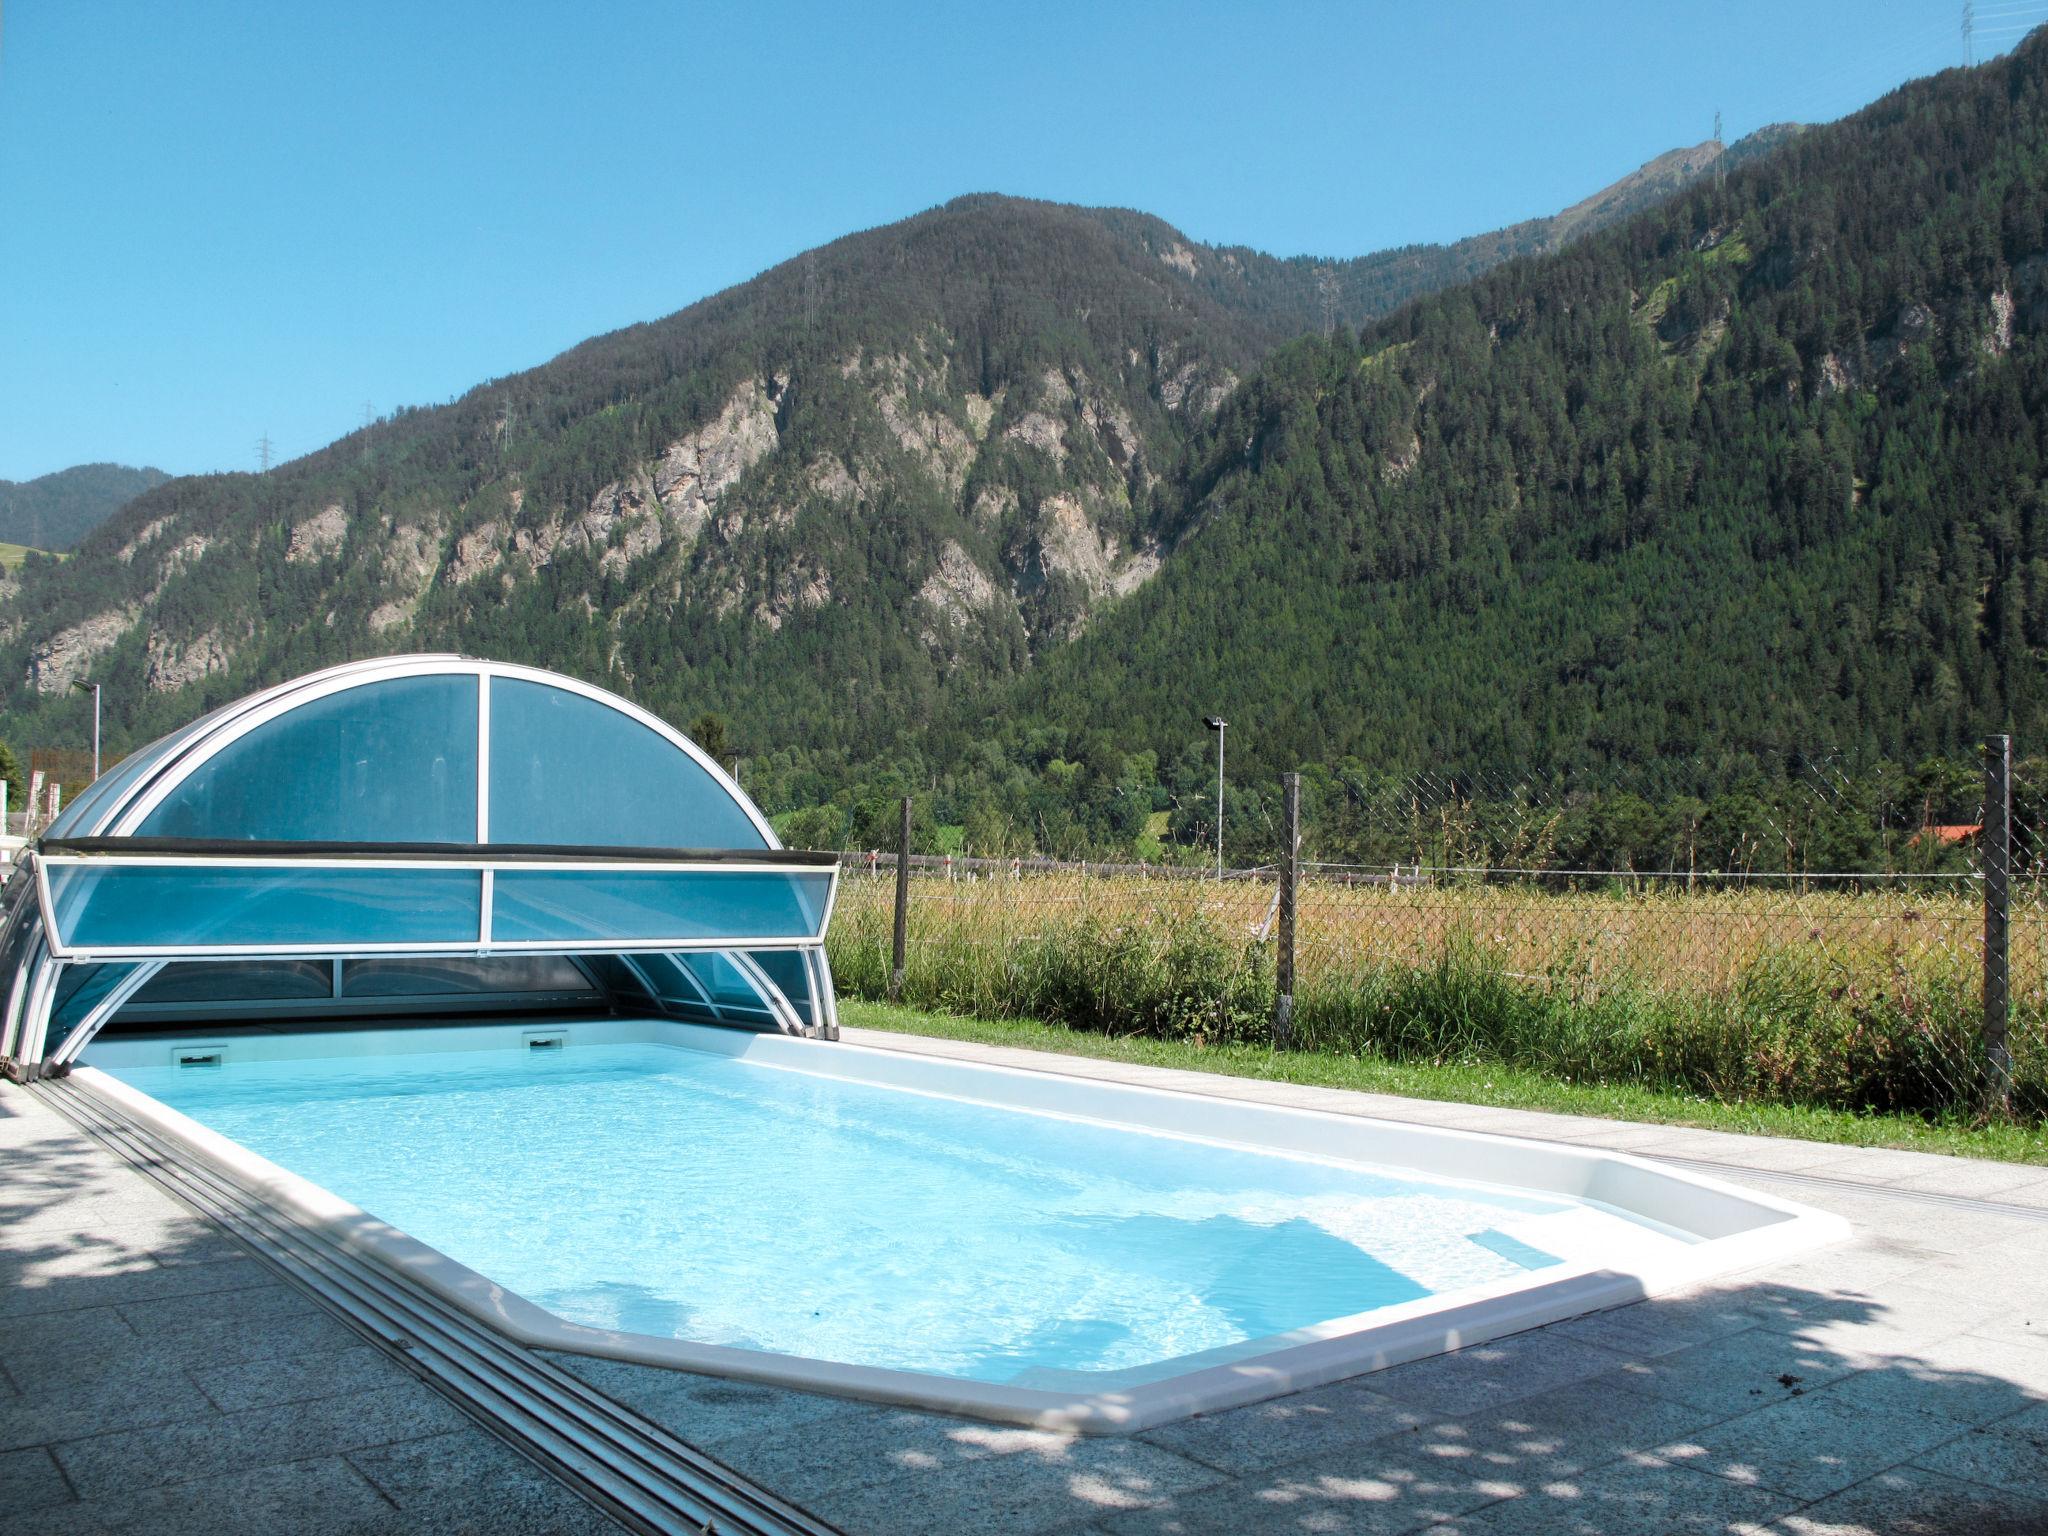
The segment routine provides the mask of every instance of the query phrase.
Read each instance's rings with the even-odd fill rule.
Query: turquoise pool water
[[[1051,1372],[1134,1373],[1159,1362],[1545,1267],[1559,1260],[1501,1228],[1573,1209],[1567,1203],[878,1087],[671,1046],[578,1044],[556,1052],[477,1051],[186,1068],[120,1068],[121,1079],[566,1318],[597,1327],[1024,1385]]]

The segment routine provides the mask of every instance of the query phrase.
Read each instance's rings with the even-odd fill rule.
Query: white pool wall
[[[1118,1434],[1312,1387],[1672,1290],[1842,1239],[1850,1229],[1836,1216],[1614,1152],[1153,1088],[905,1052],[645,1019],[605,1019],[546,1026],[546,1034],[568,1033],[568,1046],[654,1042],[917,1093],[1218,1141],[1264,1151],[1353,1161],[1591,1201],[1692,1242],[1617,1264],[1568,1263],[1445,1296],[1428,1297],[1174,1362],[1174,1373],[1136,1383],[1011,1386],[599,1329],[567,1321],[99,1069],[166,1065],[195,1046],[226,1047],[228,1063],[376,1057],[432,1051],[522,1049],[535,1021],[327,1032],[185,1034],[103,1038],[90,1047],[75,1079],[300,1220],[323,1230],[525,1344],[1053,1429]]]

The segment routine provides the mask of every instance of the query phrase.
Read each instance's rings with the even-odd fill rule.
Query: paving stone
[[[349,1453],[346,1460],[397,1506],[403,1528],[452,1536],[615,1536],[620,1527],[577,1495],[484,1431],[472,1428]]]
[[[2008,1310],[2022,1309],[2048,1313],[2048,1255],[2028,1244],[2009,1242],[1963,1254],[1946,1256],[1898,1275],[1898,1281],[1913,1288],[1974,1294],[1988,1305]]]
[[[1861,1371],[1827,1387],[1828,1394],[1876,1411],[1918,1411],[1968,1425],[1987,1423],[2048,1399],[2048,1352],[2018,1351],[1993,1341],[1963,1336],[1944,1340],[1878,1368]]]
[[[1896,1180],[1895,1188],[1924,1190],[1974,1199],[2009,1200],[2018,1192],[2048,1186],[2048,1176],[2039,1167],[1974,1159],[1951,1159],[1947,1166]]]
[[[1852,1223],[1860,1235],[1876,1234],[1913,1241],[1925,1247],[1953,1254],[2024,1237],[2037,1230],[2038,1221],[2022,1216],[2005,1216],[1965,1207],[1956,1207],[1903,1198],[1880,1190],[1852,1190],[1778,1187],[1775,1192],[1840,1216]]]
[[[191,1375],[196,1384],[225,1413],[363,1391],[418,1380],[405,1366],[381,1349],[365,1344],[336,1350],[192,1368]]]
[[[1966,1181],[1974,1170],[1986,1166],[2003,1169],[2011,1165],[1901,1149],[1864,1147],[1860,1148],[1837,1147],[1835,1157],[1806,1170],[1816,1174],[1892,1186],[1908,1179],[1950,1177]]]
[[[2048,1407],[2036,1405],[1999,1421],[1995,1421],[1914,1457],[1915,1466],[1969,1481],[2035,1497],[2048,1491]]]
[[[740,1434],[781,1435],[798,1425],[864,1410],[870,1406],[845,1398],[615,1360],[559,1354],[550,1357],[592,1386],[659,1423],[692,1444],[713,1444]]]
[[[297,1460],[466,1428],[468,1421],[450,1403],[413,1382],[403,1386],[91,1437],[56,1445],[55,1456],[83,1501],[104,1501],[128,1490],[223,1475],[248,1465]]]
[[[1538,1330],[1382,1371],[1372,1378],[1373,1390],[1398,1401],[1441,1415],[1469,1412],[1535,1395],[1564,1384],[1609,1373],[1624,1361],[1623,1356],[1550,1330]]]
[[[1243,1474],[1346,1445],[1422,1426],[1426,1415],[1371,1390],[1368,1379],[1349,1381],[1244,1407],[1190,1418],[1145,1432],[1141,1439],[1225,1472]]]
[[[0,1511],[40,1510],[74,1501],[74,1493],[46,1448],[36,1447],[0,1453]]]
[[[150,1328],[146,1317],[126,1336],[77,1340],[61,1348],[0,1356],[9,1373],[26,1392],[82,1377],[102,1376],[134,1366],[196,1367],[292,1356],[313,1352],[338,1350],[362,1343],[361,1336],[323,1310],[270,1317],[257,1316],[212,1327],[191,1326],[160,1331]],[[0,1338],[11,1346],[12,1322]],[[85,1314],[62,1314],[67,1319]]]
[[[329,1315],[309,1294],[274,1279],[267,1286],[171,1295],[123,1305],[120,1310],[138,1332],[161,1338],[197,1331],[210,1333],[275,1319]]]
[[[1315,1532],[1319,1536],[1384,1536],[1412,1530],[1524,1492],[1526,1484],[1458,1455],[1440,1455],[1425,1442],[1426,1432],[1404,1432],[1179,1496],[1161,1506],[1101,1520],[1103,1528],[1119,1536],[1264,1536],[1268,1533]]]
[[[1060,1458],[1076,1440],[1072,1436],[988,1424],[947,1416],[869,1405],[855,1405],[859,1411],[804,1421],[787,1433],[735,1431],[719,1439],[693,1442],[728,1465],[793,1500],[806,1504],[827,1494],[848,1495],[870,1486],[907,1477],[937,1475],[966,1462],[1028,1452],[1045,1461]]]
[[[40,1445],[82,1436],[160,1424],[207,1419],[215,1413],[213,1406],[182,1369],[155,1363],[129,1361],[118,1370],[104,1370],[52,1380],[34,1381],[18,1395],[0,1399],[0,1450]]]
[[[1222,1474],[1139,1440],[1119,1437],[1064,1438],[1057,1447],[969,1459],[941,1469],[912,1472],[883,1482],[836,1490],[802,1502],[853,1536],[1022,1536],[1071,1528],[1111,1512],[1147,1507],[1221,1480]]]
[[[1552,1478],[1512,1500],[1492,1504],[1429,1528],[1433,1536],[1754,1536],[1794,1504],[1783,1495],[1697,1474],[1650,1457],[1634,1457],[1580,1477]]]
[[[1753,1137],[1698,1129],[1678,1130],[1658,1143],[1643,1145],[1638,1149],[1642,1154],[1712,1162],[1761,1171],[1805,1171],[1840,1159],[1840,1147],[1831,1144],[1782,1138]]]
[[[154,1536],[369,1536],[394,1536],[407,1529],[387,1499],[340,1457],[321,1457],[273,1465],[246,1467],[230,1473],[169,1486],[128,1490],[118,1496],[77,1507],[80,1519],[97,1523],[76,1528]]]
[[[28,1361],[56,1350],[76,1354],[96,1354],[109,1349],[126,1349],[137,1343],[140,1337],[117,1307],[103,1306],[56,1313],[34,1314],[10,1318],[0,1330],[0,1358],[9,1362],[11,1375],[13,1361]]]
[[[92,1235],[80,1233],[64,1243],[30,1243],[11,1245],[0,1239],[0,1290],[10,1291],[19,1284],[45,1284],[64,1279],[150,1271],[158,1268],[151,1250],[121,1243],[97,1241]]]
[[[1425,1426],[1413,1438],[1439,1456],[1462,1458],[1473,1467],[1520,1482],[1569,1478],[1671,1438],[1702,1432],[1723,1417],[1719,1411],[1635,1392],[1606,1377],[1568,1386],[1497,1409]]]
[[[1930,1413],[1875,1408],[1822,1390],[1745,1414],[1656,1447],[1655,1456],[1747,1486],[1763,1487],[1804,1501],[1822,1498],[1965,1433],[1964,1426]]]
[[[1718,1291],[1671,1298],[1654,1298],[1576,1318],[1554,1325],[1551,1331],[1628,1356],[1639,1357],[1668,1353],[1755,1327],[1756,1320],[1736,1296]]]
[[[1914,1271],[1956,1256],[1947,1249],[1920,1242],[1910,1238],[1860,1228],[1850,1240],[1827,1246],[1787,1263],[1773,1265],[1761,1272],[1771,1284],[1827,1294],[1845,1292],[1868,1297],[1873,1288],[1906,1276]]]
[[[1772,1530],[1787,1536],[2012,1536],[2038,1536],[2048,1529],[2048,1504],[2027,1495],[1966,1482],[1915,1466],[1889,1470],[1783,1518]]]
[[[250,1255],[248,1247],[226,1232],[192,1217],[170,1226],[152,1254],[158,1263],[167,1266],[210,1263]]]
[[[2048,1307],[2030,1315],[2020,1314],[1988,1320],[1973,1326],[1966,1336],[1988,1340],[2005,1345],[2016,1345],[2027,1349],[2048,1350]]]
[[[274,1273],[252,1257],[236,1257],[207,1263],[165,1267],[150,1261],[123,1265],[117,1271],[92,1274],[51,1275],[34,1266],[25,1274],[7,1277],[0,1291],[0,1318],[73,1311],[102,1306],[120,1306],[197,1293],[214,1293],[278,1284]]]
[[[1799,1338],[1758,1327],[1712,1341],[1654,1357],[1632,1360],[1601,1381],[1729,1416],[1785,1399],[1795,1387],[1808,1391],[1857,1367],[1860,1360],[1812,1344]]]
[[[1973,1287],[1916,1285],[1902,1278],[1866,1292],[1848,1290],[1827,1294],[1781,1285],[1766,1277],[1747,1290],[1744,1301],[1762,1328],[1801,1337],[1820,1347],[1848,1351],[1891,1352],[1959,1333],[2011,1310],[2008,1301]]]

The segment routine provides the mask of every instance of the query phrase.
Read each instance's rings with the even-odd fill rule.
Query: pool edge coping
[[[1089,1392],[1018,1386],[601,1329],[571,1322],[96,1067],[80,1066],[73,1075],[77,1087],[102,1096],[291,1218],[321,1230],[408,1283],[417,1284],[523,1346],[700,1373],[1042,1429],[1093,1434],[1132,1434],[1199,1413],[1218,1411],[1358,1376],[1769,1264],[1846,1238],[1851,1226],[1834,1215],[1621,1152],[1597,1148],[1563,1148],[1586,1161],[1635,1169],[1674,1186],[1737,1201],[1776,1217],[1762,1225],[1695,1243],[1677,1259],[1626,1270],[1571,1263],[1535,1282],[1513,1279],[1463,1292],[1453,1305],[1430,1305],[1435,1297],[1332,1320],[1273,1339],[1244,1341],[1242,1357],[1108,1390]],[[1238,1099],[1248,1109],[1311,1120],[1382,1125],[1433,1140],[1516,1144],[1558,1153],[1557,1142]],[[875,1058],[908,1058],[1021,1078],[1055,1076],[1026,1067],[839,1042],[778,1042]],[[1114,1089],[1181,1100],[1200,1096],[1158,1085],[1104,1084]],[[719,1054],[746,1055],[753,1037],[707,1039]]]

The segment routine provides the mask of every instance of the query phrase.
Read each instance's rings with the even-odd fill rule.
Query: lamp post
[[[93,779],[98,779],[101,771],[101,687],[100,683],[74,680],[72,686],[80,692],[89,691],[93,697]]]
[[[1227,723],[1221,716],[1204,716],[1204,725],[1216,732],[1218,741],[1216,842],[1217,850],[1217,872],[1219,881],[1223,876],[1224,760],[1224,746]]]

